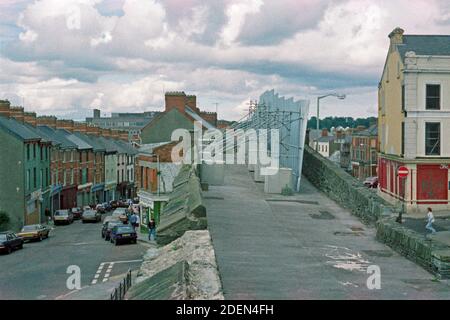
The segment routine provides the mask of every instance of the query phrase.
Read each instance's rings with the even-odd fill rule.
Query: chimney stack
[[[328,135],[328,130],[325,128],[323,129],[322,130],[321,136],[323,137],[327,137]]]
[[[22,107],[10,107],[10,117],[13,118],[18,121],[23,123],[24,121],[24,108]]]
[[[100,110],[98,109],[94,109],[93,112],[93,118],[98,119],[96,118],[100,118]]]
[[[86,133],[90,135],[99,136],[100,136],[100,130],[102,130],[98,127],[93,125],[89,125],[85,128],[87,129]]]
[[[0,100],[0,116],[3,116],[9,118],[10,114],[10,102],[7,100]]]
[[[78,122],[74,122],[73,132],[74,130],[74,132],[87,133],[87,124],[85,123]]]
[[[112,136],[111,131],[112,130],[108,129],[100,128],[100,135],[105,138],[110,138]]]
[[[114,139],[118,139],[120,137],[119,130],[113,129],[111,129],[111,137]]]
[[[29,124],[35,127],[37,126],[37,122],[36,113],[34,112],[24,112],[24,122]]]
[[[72,120],[57,120],[56,124],[56,128],[58,129],[62,129],[66,130],[70,132],[73,132],[74,130],[74,121]]]
[[[120,131],[119,134],[119,139],[120,139],[126,142],[129,142],[129,133],[126,131]]]
[[[37,125],[43,125],[56,129],[57,119],[55,116],[39,116],[41,117],[37,117]]]
[[[393,45],[403,44],[403,38],[404,30],[398,27],[397,27],[389,34],[390,42]]]

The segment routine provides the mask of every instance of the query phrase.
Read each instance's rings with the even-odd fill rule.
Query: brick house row
[[[2,181],[9,181],[9,183],[2,183],[0,189],[0,210],[5,211],[11,216],[11,228],[17,229],[24,225],[42,222],[45,218],[45,208],[53,212],[58,209],[66,209],[124,198],[132,198],[136,196],[134,164],[137,152],[128,142],[128,133],[109,129],[103,129],[70,120],[59,120],[53,116],[45,116],[37,117],[35,113],[25,111],[20,107],[11,107],[9,101],[0,101],[0,152],[1,156],[0,177]]]

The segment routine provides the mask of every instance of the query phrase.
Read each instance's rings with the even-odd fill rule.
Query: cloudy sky
[[[91,108],[101,108],[103,112],[163,110],[163,92],[177,90],[196,95],[201,109],[215,111],[215,103],[219,103],[219,118],[238,119],[243,115],[250,99],[256,99],[264,90],[274,88],[283,95],[310,99],[314,110],[316,95],[335,91],[347,94],[347,100],[339,101],[331,98],[323,101],[322,108],[323,115],[367,116],[376,114],[377,87],[388,46],[388,33],[399,25],[409,34],[450,34],[450,3],[446,0],[207,0],[0,0],[0,98],[7,98],[16,104],[23,104],[26,110],[35,110],[39,114],[54,114],[60,117],[82,119],[92,113]]]

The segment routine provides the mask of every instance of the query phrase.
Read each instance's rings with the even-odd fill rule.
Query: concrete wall
[[[424,236],[416,232],[406,228],[394,221],[396,219],[388,218],[378,221],[377,226],[377,240],[388,245],[404,256],[420,265],[426,269],[442,278],[450,278],[450,250],[446,245],[434,240],[425,238]]]
[[[392,215],[394,210],[387,202],[362,185],[361,182],[347,173],[342,169],[336,166],[330,161],[319,155],[312,149],[306,145],[304,155],[304,161],[302,173],[305,177],[319,189],[324,192],[332,199],[336,201],[344,207],[348,208],[352,213],[364,220],[370,222],[374,222],[384,215]]]

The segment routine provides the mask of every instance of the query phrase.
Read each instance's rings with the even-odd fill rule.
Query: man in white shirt
[[[433,213],[431,208],[428,208],[427,219],[427,224],[425,228],[430,231],[431,231],[433,235],[434,233],[435,235],[436,231],[433,227],[432,225],[435,221]]]

